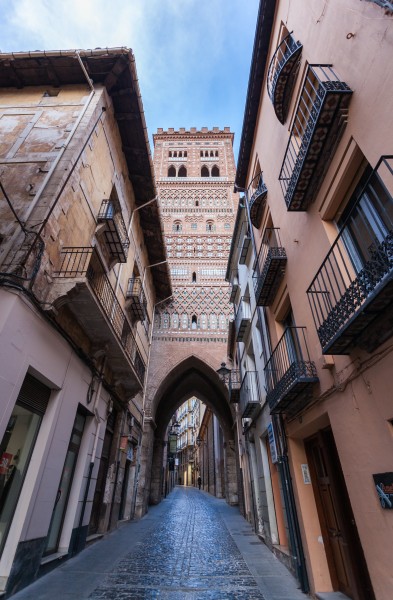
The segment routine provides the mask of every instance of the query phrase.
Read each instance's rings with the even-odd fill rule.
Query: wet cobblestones
[[[170,507],[162,521],[145,541],[134,546],[133,550],[123,557],[113,570],[88,598],[94,600],[264,600],[264,596],[258,588],[256,581],[252,575],[218,511],[204,494],[193,488],[189,488],[182,493],[175,493]]]

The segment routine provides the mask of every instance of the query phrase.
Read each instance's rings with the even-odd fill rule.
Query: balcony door
[[[332,431],[329,427],[307,440],[305,445],[312,482],[329,570],[334,591],[340,591],[353,600],[374,600],[374,595],[357,529]]]
[[[379,176],[375,174],[367,181],[372,169],[367,169],[365,174],[353,195],[346,210],[337,224],[340,229],[344,227],[342,234],[343,240],[350,257],[356,273],[360,272],[366,263],[370,260],[381,244],[393,230],[393,200]]]

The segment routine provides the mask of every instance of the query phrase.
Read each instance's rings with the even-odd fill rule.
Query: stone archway
[[[191,396],[195,395],[209,407],[217,417],[224,435],[224,458],[226,501],[232,505],[238,504],[238,489],[236,441],[235,423],[233,409],[228,402],[228,391],[226,387],[220,380],[216,372],[204,361],[194,355],[185,359],[166,373],[159,385],[155,382],[155,394],[146,400],[144,429],[141,459],[141,468],[136,511],[138,516],[142,516],[147,510],[148,504],[158,504],[161,500],[163,455],[166,429],[173,414],[180,405]]]

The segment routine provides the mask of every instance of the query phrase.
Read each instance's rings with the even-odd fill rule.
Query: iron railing
[[[257,228],[260,226],[264,207],[267,194],[268,190],[266,185],[263,179],[263,173],[261,172],[255,177],[254,177],[249,186],[247,191],[249,202],[250,216],[252,224]]]
[[[240,233],[238,240],[238,246],[240,249],[239,260],[239,264],[245,264],[251,242],[251,236],[246,221],[242,225]]]
[[[391,302],[391,297],[383,298],[386,287],[393,277],[393,216],[392,212],[393,184],[393,156],[383,156],[367,180],[359,195],[359,199],[352,209],[327,255],[309,287],[307,292],[315,324],[324,354],[347,354],[351,349],[354,339],[376,317],[376,313],[366,310],[375,299],[379,296],[377,313],[382,311],[384,305]],[[363,211],[359,210],[356,241],[348,232],[348,227],[353,211],[357,209],[360,199],[368,197],[378,213],[378,219],[373,219],[374,227],[372,227],[369,220],[363,216]],[[390,207],[387,211],[388,202],[382,202],[382,196],[386,199],[390,198]],[[357,317],[362,314],[361,324],[355,324]]]
[[[60,268],[56,276],[62,278],[77,278],[86,277],[90,287],[98,301],[117,338],[135,369],[135,370],[143,384],[146,365],[138,349],[136,341],[129,322],[118,300],[97,253],[90,247],[75,247],[77,248],[64,247],[62,251],[62,258]]]
[[[273,104],[277,117],[281,123],[285,122],[297,72],[299,67],[302,48],[302,44],[294,39],[291,32],[283,39],[277,48],[270,62],[267,77],[267,87],[269,96]]]
[[[241,375],[239,370],[232,370],[230,374],[229,383],[229,399],[231,403],[238,403],[240,400],[240,390],[242,381],[241,379]]]
[[[253,278],[257,306],[268,306],[273,302],[275,295],[284,275],[287,259],[286,252],[282,245],[280,237],[280,228],[266,228],[263,235],[260,249],[255,266]]]
[[[308,205],[313,202],[332,158],[334,149],[342,135],[346,122],[347,110],[352,92],[346,83],[340,81],[330,65],[310,65],[307,71],[280,173],[279,178],[284,197],[288,210],[307,210]]]
[[[272,411],[276,409],[279,403],[284,409],[294,397],[304,390],[304,385],[312,384],[318,380],[314,362],[311,361],[306,339],[306,327],[287,327],[270,357],[264,369],[267,394],[267,400]]]
[[[247,371],[244,376],[241,384],[240,393],[240,409],[241,407],[242,418],[253,418],[261,405],[261,392],[258,373],[257,371]]]
[[[134,318],[142,321],[145,319],[147,307],[147,302],[145,293],[142,285],[142,281],[141,277],[129,278],[127,291],[126,296],[128,303],[127,307],[132,314]]]
[[[120,205],[116,201],[105,199],[102,202],[100,210],[97,219],[98,223],[106,223],[105,238],[109,250],[112,256],[121,262],[126,262],[130,243],[127,232],[127,230],[121,211]]]
[[[251,309],[249,301],[249,298],[241,297],[235,316],[236,341],[243,341],[247,334],[250,326],[251,320]]]

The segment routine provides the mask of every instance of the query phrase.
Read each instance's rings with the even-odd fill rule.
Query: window
[[[212,169],[211,175],[213,176],[211,177],[219,177],[219,169],[217,165],[214,165]]]
[[[168,156],[171,157],[172,157],[172,152],[170,149]]]
[[[203,167],[202,165],[201,172],[201,177],[209,177],[210,175],[208,168],[204,165]]]
[[[195,206],[198,207],[199,206],[199,202],[197,199],[195,202]]]
[[[215,226],[213,221],[207,221],[206,226],[206,231],[213,231],[215,230]]]
[[[187,171],[184,165],[181,165],[178,172],[178,177],[187,177]]]
[[[191,229],[194,230],[198,229],[197,228],[197,223],[192,223],[191,225]]]
[[[196,272],[193,272],[192,277],[192,282],[196,282]]]
[[[364,189],[365,184],[371,173],[371,167],[368,167],[342,216],[336,223],[340,229],[345,223],[345,227],[342,233],[343,240],[355,270],[358,273],[384,240],[393,228],[393,200],[380,178],[375,172]]]
[[[193,315],[192,317],[191,328],[193,329],[197,329],[197,319],[196,315]]]
[[[224,229],[230,229],[230,224],[229,223],[225,223],[224,225]]]
[[[3,550],[19,498],[23,483],[29,466],[30,460],[41,423],[44,414],[50,397],[50,389],[28,373],[24,380],[15,405],[7,425],[0,447],[1,464],[0,469],[0,551]]]
[[[173,224],[172,230],[175,232],[181,232],[182,230],[182,225],[181,221],[175,221]]]
[[[168,169],[168,177],[176,177],[176,170],[174,166],[170,166]]]

